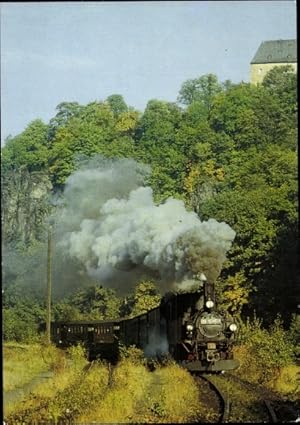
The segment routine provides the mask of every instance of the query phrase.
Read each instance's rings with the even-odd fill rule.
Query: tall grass
[[[170,423],[192,422],[196,421],[203,407],[200,405],[198,389],[192,377],[189,372],[183,369],[176,364],[171,364],[158,369],[153,373],[152,386],[148,389],[150,390],[147,408],[152,414],[152,416],[159,418],[160,421]]]
[[[34,376],[44,371],[51,370],[57,362],[60,355],[58,351],[55,347],[51,346],[46,347],[39,344],[33,344],[29,345],[13,343],[6,343],[3,347],[3,371],[4,391],[9,391],[18,388],[20,388],[32,380]]]
[[[39,345],[33,347],[28,345],[23,347],[22,355],[13,354],[11,361],[18,359],[17,367],[11,371],[12,381],[23,382],[23,385],[35,375],[43,370],[53,370],[53,376],[37,385],[25,399],[17,400],[4,406],[4,410],[5,416],[11,416],[18,415],[21,417],[31,417],[31,412],[43,405],[48,405],[49,402],[54,399],[58,393],[71,385],[77,379],[87,362],[84,351],[81,347],[72,347],[67,353],[57,349],[52,346],[45,346]],[[13,376],[18,373],[21,373],[21,377]],[[24,370],[27,367],[29,371]]]
[[[200,407],[197,387],[190,374],[174,363],[168,362],[164,367],[156,365],[156,370],[151,373],[147,367],[146,362],[141,352],[134,347],[123,353],[122,358],[113,371],[112,380],[109,380],[109,366],[104,362],[96,362],[88,370],[84,367],[87,363],[83,350],[80,346],[71,348],[67,354],[58,357],[50,349],[45,361],[50,366],[54,372],[53,378],[35,388],[31,395],[25,400],[16,404],[13,408],[6,409],[5,420],[9,423],[39,423],[46,421],[53,423],[58,423],[62,421],[66,423],[155,423],[159,422],[170,423],[182,423],[197,420]]]
[[[106,389],[109,375],[107,364],[98,362],[86,372],[82,371],[74,381],[67,387],[63,390],[57,393],[55,399],[51,400],[47,408],[47,419],[56,423],[58,420],[63,421],[75,421],[75,419],[86,411],[92,410],[101,400]]]
[[[274,389],[280,393],[288,396],[291,400],[295,401],[300,400],[300,366],[295,364],[293,365],[289,365],[282,368],[279,375],[273,384]]]
[[[185,370],[174,364],[170,364],[166,366],[157,368],[154,372],[150,372],[145,365],[145,363],[134,349],[132,355],[124,356],[122,360],[114,370],[113,381],[111,386],[107,388],[103,398],[93,410],[89,410],[77,418],[77,423],[152,423],[163,422],[167,423],[178,422],[185,422],[196,420],[200,406],[199,405],[198,390],[190,374]]]
[[[151,380],[148,372],[145,366],[132,363],[129,359],[123,359],[118,365],[114,371],[113,378],[111,386],[106,388],[103,399],[99,399],[98,405],[95,405],[93,410],[87,410],[77,418],[78,423],[91,423],[95,421],[98,423],[111,423],[130,422],[133,420],[136,410],[136,405],[144,396],[144,392]]]

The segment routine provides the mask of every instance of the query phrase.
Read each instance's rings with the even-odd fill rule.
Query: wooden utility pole
[[[52,280],[51,272],[52,254],[52,227],[53,226],[49,225],[48,232],[48,240],[47,261],[47,310],[46,327],[47,341],[49,345],[51,342],[51,302]]]

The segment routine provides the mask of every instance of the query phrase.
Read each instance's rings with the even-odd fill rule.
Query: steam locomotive
[[[193,372],[218,372],[235,369],[239,366],[239,362],[233,358],[233,346],[235,341],[237,326],[232,319],[216,309],[214,285],[208,282],[204,275],[198,289],[192,292],[166,293],[158,307],[133,318],[105,321],[52,323],[51,327],[53,339],[59,346],[67,346],[81,341],[88,348],[90,360],[98,356],[112,360],[117,360],[119,343],[128,346],[133,345],[144,350],[146,357],[155,358],[169,354],[184,367]]]

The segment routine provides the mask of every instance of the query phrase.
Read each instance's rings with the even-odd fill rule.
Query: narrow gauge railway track
[[[113,382],[113,377],[115,366],[110,363],[108,363],[108,369],[109,373],[108,380],[107,388],[110,388],[112,386]]]
[[[225,423],[229,421],[230,413],[230,400],[228,396],[222,391],[216,383],[212,381],[209,374],[198,375],[194,376],[195,381],[200,388],[202,388],[204,382],[209,385],[209,388],[216,394],[217,398],[217,403],[215,398],[215,405],[215,409],[218,410],[216,423]],[[212,397],[209,398],[212,399]]]
[[[264,400],[267,409],[268,409],[272,424],[273,423],[283,423],[296,422],[296,418],[299,423],[300,415],[300,403],[298,403],[298,408],[294,403],[288,402],[281,400],[275,400],[271,401],[267,400]]]
[[[92,368],[93,366],[94,368],[95,363],[94,359],[93,361],[90,361],[83,369],[84,374],[87,374]]]
[[[267,409],[272,423],[278,423],[278,420],[275,412],[270,401],[266,400],[264,400],[264,403]]]
[[[245,387],[250,390],[250,391],[261,395],[261,398],[262,404],[267,410],[270,420],[271,423],[278,423],[278,420],[271,401],[270,398],[270,393],[266,394],[266,392],[257,384],[252,383],[244,380],[235,375],[229,374],[227,374],[227,378]],[[273,398],[275,396],[272,396],[272,400]]]
[[[242,379],[235,375],[230,374],[226,374],[227,378],[247,388],[251,391],[259,395],[262,402],[269,415],[270,423],[283,423],[294,422],[299,417],[300,413],[300,404],[296,405],[289,402],[284,401],[276,392],[262,388],[260,385],[249,382]]]

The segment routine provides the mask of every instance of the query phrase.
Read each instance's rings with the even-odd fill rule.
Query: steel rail
[[[271,404],[268,400],[264,400],[264,403],[268,411],[272,423],[278,423],[278,420],[274,410]]]
[[[256,391],[262,392],[262,390],[259,386],[259,385],[249,382],[237,376],[230,374],[226,375],[234,381],[239,383],[243,385],[252,391],[258,392]],[[262,401],[265,406],[267,410],[272,423],[278,423],[279,421],[272,405],[271,401],[266,399],[263,395],[262,397]]]
[[[204,380],[208,382],[210,386],[211,386],[218,396],[221,402],[222,410],[218,423],[226,423],[229,421],[230,413],[230,406],[231,408],[230,398],[214,383],[209,375],[207,375],[201,374],[196,377]]]

